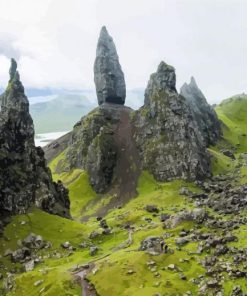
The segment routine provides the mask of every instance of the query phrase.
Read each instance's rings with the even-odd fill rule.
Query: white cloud
[[[145,87],[151,73],[155,71],[159,62],[163,60],[173,65],[176,69],[177,74],[178,88],[193,75],[211,103],[245,90],[247,84],[246,65],[247,42],[246,38],[247,20],[245,14],[247,7],[247,2],[243,0],[230,1],[192,0],[71,0],[0,0],[0,86],[6,85],[8,78],[8,59],[12,54],[18,61],[19,69],[23,83],[26,87],[49,87],[77,89],[88,88],[93,88],[93,65],[98,35],[101,26],[106,25],[116,44],[128,88],[139,87]]]

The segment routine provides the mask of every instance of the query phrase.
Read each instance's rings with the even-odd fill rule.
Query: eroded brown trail
[[[86,278],[87,274],[91,272],[95,265],[91,264],[88,269],[84,269],[74,274],[76,278],[77,278],[80,283],[82,290],[82,295],[85,296],[98,296],[97,292],[94,287]]]
[[[141,171],[140,166],[139,154],[133,137],[134,129],[130,116],[131,112],[129,109],[121,108],[120,113],[121,111],[119,122],[115,129],[114,136],[115,141],[118,150],[117,163],[114,174],[115,174],[115,179],[113,184],[108,194],[113,196],[109,203],[98,210],[95,216],[104,216],[108,211],[108,210],[116,207],[121,206],[137,195],[137,191],[136,191],[138,179]]]

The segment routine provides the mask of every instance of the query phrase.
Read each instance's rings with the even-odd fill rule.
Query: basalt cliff
[[[51,173],[46,164],[43,150],[39,147],[35,147],[34,140],[34,128],[32,119],[29,113],[29,102],[24,92],[24,88],[20,80],[20,76],[17,70],[17,63],[12,59],[9,73],[10,77],[7,89],[1,96],[0,127],[0,214],[1,220],[13,214],[23,214],[31,207],[38,207],[48,212],[66,217],[70,217],[69,210],[69,201],[67,189],[63,187],[61,182],[56,183],[52,181]]]

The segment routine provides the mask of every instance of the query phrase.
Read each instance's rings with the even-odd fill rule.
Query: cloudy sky
[[[23,84],[27,87],[41,88],[45,87],[71,89],[93,88],[93,65],[98,35],[102,25],[106,25],[115,42],[126,79],[127,88],[145,87],[150,74],[155,71],[159,62],[163,60],[176,68],[178,90],[193,75],[196,79],[198,84],[210,102],[217,102],[229,96],[247,91],[247,0],[231,0],[58,0],[0,0],[0,87],[5,87],[8,79],[9,58],[13,57],[17,59]]]

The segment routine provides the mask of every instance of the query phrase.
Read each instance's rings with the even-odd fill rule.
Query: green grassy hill
[[[38,103],[30,105],[30,112],[34,121],[34,123],[36,134],[43,133],[56,132],[67,131],[71,130],[73,126],[81,117],[89,112],[95,105],[90,102],[86,97],[82,95],[65,94],[63,95],[59,95],[54,99],[46,102]]]
[[[120,296],[185,295],[198,295],[202,280],[209,281],[210,277],[201,263],[208,256],[213,255],[214,249],[199,253],[200,242],[192,240],[180,246],[176,244],[176,239],[180,237],[181,231],[198,231],[203,234],[210,232],[217,236],[224,235],[222,229],[208,226],[192,221],[179,221],[172,228],[164,227],[164,223],[160,219],[161,212],[175,217],[182,212],[191,212],[197,208],[195,201],[187,196],[179,193],[182,187],[186,187],[191,192],[200,193],[201,189],[194,184],[178,180],[164,183],[157,182],[151,175],[144,171],[140,176],[137,190],[139,195],[121,207],[109,210],[105,218],[111,230],[111,234],[104,235],[95,214],[98,210],[109,203],[113,196],[96,194],[89,184],[87,173],[79,169],[60,174],[56,173],[56,166],[64,165],[64,151],[49,164],[55,180],[61,179],[70,191],[71,211],[74,221],[51,215],[35,209],[31,210],[28,214],[13,217],[11,222],[5,229],[4,236],[0,238],[0,253],[4,254],[8,249],[16,250],[19,240],[24,238],[30,233],[40,234],[46,240],[52,242],[52,247],[38,251],[41,257],[41,262],[36,265],[33,271],[21,273],[22,267],[19,263],[11,263],[9,257],[1,256],[0,261],[2,268],[1,274],[6,278],[9,271],[15,269],[16,273],[12,291],[7,293],[8,296],[35,295],[51,296],[56,295],[81,295],[81,288],[73,276],[72,270],[84,264],[93,263],[93,270],[86,275],[95,288],[100,296],[116,295]],[[232,176],[234,185],[244,184],[247,180],[247,162],[245,156],[247,152],[247,142],[245,134],[247,130],[247,97],[241,96],[239,98],[229,99],[217,106],[216,111],[223,124],[223,137],[215,147],[210,147],[209,151],[212,156],[212,167],[214,175]],[[140,242],[145,238],[150,236],[162,236],[169,248],[169,252],[155,256],[139,250]],[[223,272],[224,280],[222,284],[224,291],[224,295],[231,295],[234,286],[239,286],[247,294],[246,279],[242,277],[232,278],[228,272]],[[238,236],[238,241],[229,243],[229,247],[246,248],[247,242],[247,227],[243,225],[232,230],[232,234]],[[204,211],[216,219],[224,221],[230,221],[234,219],[234,214],[222,215],[206,205]],[[90,256],[88,248],[79,248],[81,242],[97,245],[99,249],[95,256]],[[150,204],[158,206],[159,214],[149,212],[144,208]],[[68,240],[75,249],[71,251],[63,249],[60,244]],[[223,154],[222,149],[230,149],[234,152],[236,159],[232,159]],[[227,253],[219,256],[221,261],[232,262],[232,255]],[[96,231],[100,234],[94,238],[89,238],[91,231]],[[245,216],[246,212],[240,214]]]
[[[223,123],[224,139],[237,148],[237,153],[246,152],[247,148],[247,120],[246,116],[247,112],[247,95],[241,95],[225,100],[220,104],[216,107],[216,111],[219,118]]]

